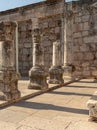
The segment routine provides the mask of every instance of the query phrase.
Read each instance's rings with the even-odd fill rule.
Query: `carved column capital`
[[[17,25],[13,22],[0,22],[0,41],[13,41],[14,39],[14,34],[16,26]]]
[[[41,40],[40,33],[40,29],[39,28],[35,28],[33,31],[33,43],[40,43],[40,38]]]

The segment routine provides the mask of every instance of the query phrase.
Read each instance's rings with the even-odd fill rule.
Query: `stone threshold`
[[[80,80],[84,78],[79,78],[77,79],[65,82],[64,84],[58,85],[51,85],[51,87],[50,87],[46,90],[40,91],[42,90],[32,90],[35,91],[31,93],[26,95],[22,95],[20,99],[17,101],[10,101],[12,102],[4,101],[0,101],[0,109],[6,108],[7,107],[13,104],[14,103],[18,102],[22,100],[26,100],[40,95],[54,90],[62,87],[72,83],[80,81]]]

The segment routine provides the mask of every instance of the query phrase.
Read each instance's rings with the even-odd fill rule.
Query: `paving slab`
[[[43,94],[33,98],[31,98],[27,100],[23,100],[10,106],[0,110],[0,130],[1,130],[2,127],[2,130],[37,130],[83,130],[81,129],[88,130],[97,130],[97,123],[92,122],[88,122],[88,113],[89,113],[86,103],[97,89],[97,81],[93,79],[83,79],[83,80],[76,82],[73,83],[55,90]]]

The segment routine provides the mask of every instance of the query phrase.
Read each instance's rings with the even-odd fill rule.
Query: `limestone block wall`
[[[63,12],[63,5],[62,0],[57,0],[57,2],[53,3],[47,3],[46,1],[34,4],[29,5],[24,7],[13,9],[2,12],[0,12],[0,21],[10,21],[17,22],[18,24],[18,31],[19,49],[19,68],[19,72],[20,72],[22,76],[28,76],[28,72],[32,66],[33,65],[32,60],[32,48],[33,44],[32,37],[34,28],[39,28],[43,30],[41,31],[47,33],[43,38],[42,42],[44,46],[45,56],[44,61],[45,59],[45,64],[46,68],[50,67],[51,66],[52,58],[52,43],[55,39],[56,41],[57,33],[59,36],[59,32],[61,33],[60,29],[60,25],[59,25],[57,25],[57,21],[60,24],[60,20],[62,12]],[[48,26],[47,28],[45,24],[48,24]],[[44,41],[45,39],[45,43]],[[41,41],[40,42],[41,44]],[[46,47],[47,46],[49,47]]]
[[[21,76],[28,76],[28,73],[30,69],[32,66],[32,44],[33,46],[32,39],[32,21],[30,20],[24,20],[26,21],[22,21],[18,22],[18,34],[19,38],[18,36],[19,44],[19,71],[21,74]]]
[[[59,39],[61,39],[61,16],[59,15],[55,15],[57,16],[52,16],[39,19],[39,25],[41,32],[42,36],[41,37],[41,43],[43,47],[44,51],[44,64],[47,70],[51,67],[52,63],[52,59],[53,47],[53,42],[54,42]]]
[[[79,8],[78,5],[74,13],[73,22],[73,62],[72,60],[74,67],[75,65],[75,70],[73,74],[76,76],[84,76],[88,77],[94,76],[92,77],[97,77],[97,9],[95,9],[95,7],[91,5],[87,5]]]

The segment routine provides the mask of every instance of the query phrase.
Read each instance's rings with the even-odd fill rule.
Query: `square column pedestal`
[[[19,74],[18,75],[15,71],[11,70],[7,70],[5,71],[0,71],[0,89],[3,93],[4,95],[4,99],[7,101],[18,101],[19,100],[21,95],[19,89],[18,91],[18,87],[16,86],[18,86]]]
[[[72,65],[65,64],[63,67],[64,71],[64,72],[63,76],[65,80],[73,80],[77,78],[74,76],[73,75],[74,70],[75,72],[75,67]]]
[[[50,77],[49,82],[51,84],[63,84],[64,83],[63,76],[63,72],[64,72],[61,66],[52,66],[49,70]]]
[[[43,67],[39,66],[34,66],[34,68],[33,66],[29,72],[30,82],[30,83],[28,87],[30,89],[34,89],[47,90],[48,89],[48,85],[46,81],[47,76],[48,76]]]

